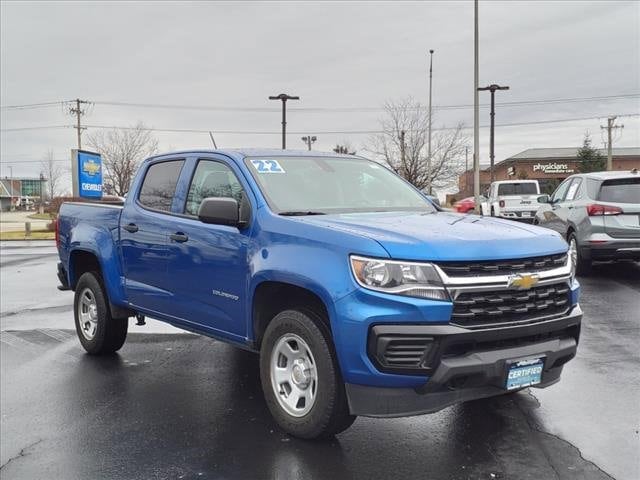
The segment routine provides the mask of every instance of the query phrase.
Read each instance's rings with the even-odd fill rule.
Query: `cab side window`
[[[200,205],[205,198],[215,197],[232,198],[241,204],[243,196],[243,191],[242,187],[234,173],[230,168],[220,162],[207,160],[200,160],[198,163],[192,179],[187,198],[184,213],[188,215],[197,216]]]
[[[556,190],[553,194],[551,198],[552,202],[558,202],[563,200],[569,186],[572,181],[572,179],[568,179],[563,182]]]
[[[151,209],[170,212],[179,176],[185,160],[176,160],[157,163],[150,165],[146,173],[139,195],[138,200],[141,205]]]
[[[579,190],[582,182],[582,178],[578,178],[574,179],[571,185],[568,190],[565,201],[570,201],[575,200],[575,199],[580,197]]]

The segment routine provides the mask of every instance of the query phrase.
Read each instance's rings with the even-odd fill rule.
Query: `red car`
[[[467,197],[457,202],[455,202],[454,207],[455,211],[462,213],[467,213],[473,211],[475,208],[475,197]]]

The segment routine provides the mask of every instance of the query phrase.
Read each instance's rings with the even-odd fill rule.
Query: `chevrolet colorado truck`
[[[566,242],[554,231],[501,219],[438,211],[417,189],[380,164],[357,156],[275,150],[211,151],[197,150],[158,155],[143,162],[123,205],[63,203],[57,220],[58,274],[62,289],[73,289],[75,325],[80,342],[89,355],[117,352],[126,339],[129,318],[146,316],[259,353],[261,383],[266,402],[276,422],[288,433],[305,439],[329,436],[347,429],[357,416],[394,417],[434,412],[460,402],[514,392],[529,387],[545,388],[559,381],[564,364],[576,355],[582,314],[578,301],[580,290]]]

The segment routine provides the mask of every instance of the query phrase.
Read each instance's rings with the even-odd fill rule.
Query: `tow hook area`
[[[146,325],[145,318],[145,316],[141,314],[137,313],[135,316],[135,317],[137,321],[136,325],[138,326],[142,326]]]

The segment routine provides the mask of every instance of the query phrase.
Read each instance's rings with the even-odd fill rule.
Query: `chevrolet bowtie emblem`
[[[531,288],[537,284],[539,280],[539,276],[535,274],[518,274],[516,275],[512,275],[509,277],[508,286],[509,288],[513,288],[521,290],[527,290]]]
[[[91,160],[89,160],[83,164],[83,168],[82,168],[84,172],[91,176],[93,176],[100,171],[100,165],[95,162]]]

